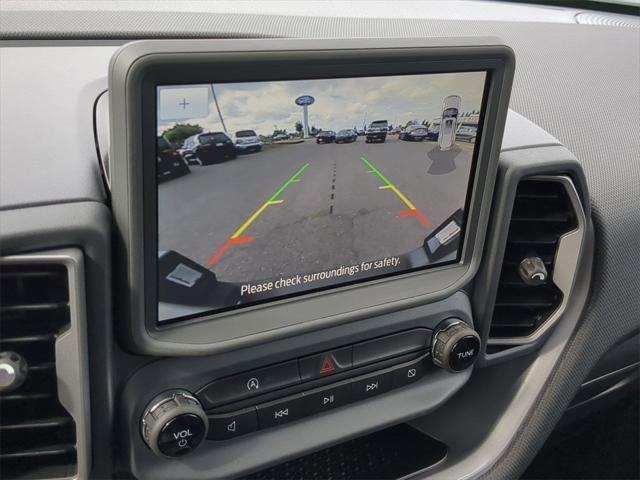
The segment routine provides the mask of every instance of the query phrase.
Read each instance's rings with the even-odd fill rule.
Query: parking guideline
[[[425,227],[429,227],[431,223],[427,218],[403,193],[376,167],[367,159],[365,157],[361,157],[362,161],[368,169],[368,173],[374,174],[385,184],[379,187],[379,189],[388,189],[394,192],[399,199],[407,206],[408,210],[400,212],[400,216],[404,217],[407,216],[416,216]]]
[[[225,251],[232,245],[236,244],[249,243],[252,239],[252,237],[242,235],[249,227],[269,206],[283,203],[283,200],[278,198],[293,183],[299,181],[299,177],[309,165],[308,162],[301,167],[280,186],[230,237],[215,251],[207,261],[209,267],[213,266],[220,258]]]
[[[276,201],[281,194],[288,188],[290,184],[295,182],[302,173],[309,165],[309,163],[306,163],[285,182],[269,199],[268,201]]]
[[[301,167],[278,188],[274,194],[255,211],[234,233],[231,238],[239,238],[245,230],[251,225],[268,206],[282,203],[284,200],[278,200],[278,198],[302,173],[309,165],[309,162]]]

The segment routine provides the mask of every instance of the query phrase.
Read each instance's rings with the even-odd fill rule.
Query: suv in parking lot
[[[375,141],[385,142],[388,131],[388,124],[387,120],[376,120],[369,125],[366,131],[366,142],[369,143]]]
[[[190,169],[186,162],[169,142],[162,136],[157,136],[157,176],[159,180],[181,176],[190,173]]]
[[[335,132],[330,130],[325,130],[327,131],[322,131],[316,134],[316,142],[317,144],[324,143],[333,143],[336,139],[336,134]]]
[[[233,160],[236,156],[236,152],[234,144],[230,137],[225,132],[210,132],[208,133],[201,133],[190,137],[186,139],[183,145],[183,155],[186,157],[194,156],[200,161],[202,165],[208,165],[221,162],[228,158]]]
[[[456,133],[456,139],[464,141],[468,141],[470,143],[475,143],[477,132],[477,127],[469,126],[461,126]]]
[[[343,129],[338,132],[335,137],[335,143],[349,143],[357,141],[357,132],[352,129]]]
[[[400,132],[399,137],[400,140],[411,141],[420,141],[424,140],[427,136],[427,128],[423,125],[418,124],[408,125],[408,126]]]
[[[262,148],[262,143],[257,133],[253,130],[241,130],[235,132],[234,137],[234,141],[236,150],[243,153],[246,152],[259,152]]]
[[[430,141],[437,141],[439,136],[439,125],[436,125],[436,126],[428,128],[426,139]]]

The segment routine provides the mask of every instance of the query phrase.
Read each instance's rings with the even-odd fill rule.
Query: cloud
[[[302,121],[304,110],[293,102],[301,94],[314,95],[315,103],[308,107],[310,125],[335,130],[363,125],[377,119],[386,119],[392,123],[403,124],[410,120],[430,120],[440,116],[444,97],[455,94],[462,97],[462,111],[480,110],[484,86],[485,72],[466,72],[446,74],[401,76],[267,82],[255,82],[214,85],[219,106],[229,132],[245,129],[253,129],[266,136],[276,128],[294,131],[296,121]],[[211,131],[224,130],[212,99],[208,116],[203,118],[184,119],[184,123],[196,123]],[[170,127],[171,123],[158,124],[158,132]]]

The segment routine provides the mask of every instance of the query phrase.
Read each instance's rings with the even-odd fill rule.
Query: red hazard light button
[[[352,347],[346,347],[340,349],[334,350],[311,356],[299,359],[299,364],[300,374],[303,381],[321,377],[329,375],[352,368]]]

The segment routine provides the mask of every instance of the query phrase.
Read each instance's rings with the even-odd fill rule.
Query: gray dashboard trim
[[[475,281],[472,302],[474,309],[474,315],[483,339],[487,342],[498,286],[499,275],[505,252],[506,242],[513,205],[518,184],[521,179],[543,176],[564,176],[571,179],[576,195],[574,200],[581,208],[585,226],[589,223],[591,213],[586,182],[582,168],[572,153],[562,146],[541,146],[534,148],[510,150],[502,153],[497,181],[496,194],[491,219],[484,259]],[[488,355],[484,353],[478,360],[479,365],[488,365],[531,352],[539,347],[550,332],[546,327],[543,332],[537,336],[536,341],[526,343],[519,340],[518,345],[512,344],[508,349]],[[530,122],[529,129],[540,128]]]
[[[586,219],[582,205],[572,180],[566,176],[541,175],[528,178],[532,180],[539,181],[550,181],[562,184],[569,197],[571,203],[576,214],[577,227],[573,230],[562,235],[559,240],[554,262],[555,265],[552,280],[563,294],[561,303],[557,308],[536,330],[526,337],[488,337],[487,345],[520,345],[533,344],[546,334],[561,318],[568,304],[575,280],[584,241],[586,225]]]
[[[128,288],[119,290],[122,325],[121,339],[131,351],[157,355],[203,355],[243,347],[253,343],[267,341],[445,298],[468,283],[477,270],[484,241],[513,73],[515,66],[511,51],[496,38],[456,38],[403,39],[251,40],[140,41],[124,46],[115,53],[110,64],[109,84],[113,209],[118,231],[118,275]],[[426,73],[432,71],[491,70],[485,110],[486,118],[479,150],[463,250],[459,263],[369,282],[272,302],[266,305],[212,315],[164,327],[157,327],[155,316],[155,260],[149,260],[150,237],[154,234],[152,205],[142,206],[151,197],[143,170],[144,152],[140,141],[149,113],[142,110],[144,87],[168,75],[175,81],[177,65],[184,81],[216,79],[214,65],[221,62],[267,61],[274,65],[286,60],[290,65],[287,71],[271,73],[265,78],[293,78],[318,76],[303,65],[322,64],[326,70],[322,75],[395,73],[400,62],[408,62],[402,73]],[[235,80],[231,66],[223,79]]]
[[[594,249],[593,227],[589,223],[586,233],[584,254],[581,260],[574,292],[560,322],[551,331],[538,351],[529,351],[526,355],[513,357],[509,362],[495,363],[475,370],[471,379],[463,389],[438,411],[416,420],[411,424],[450,446],[446,460],[434,468],[423,472],[417,472],[407,478],[426,478],[438,480],[487,478],[493,480],[519,478],[520,472],[498,472],[494,469],[500,465],[499,460],[509,458],[509,450],[520,441],[520,436],[531,429],[529,421],[539,410],[544,403],[543,396],[549,379],[562,364],[567,343],[577,329],[589,295]],[[556,411],[558,418],[565,409]],[[572,397],[575,392],[567,392],[568,398]],[[534,455],[536,451],[527,451],[527,455]],[[458,435],[463,430],[465,435]]]
[[[141,12],[135,20],[149,24],[148,35],[156,37],[202,35],[210,37],[236,31],[242,35],[273,36],[342,37],[460,35],[500,35],[515,51],[519,62],[510,106],[545,128],[576,154],[588,178],[591,196],[581,195],[587,208],[592,208],[597,243],[592,287],[584,313],[570,307],[565,316],[583,315],[558,365],[542,389],[540,400],[524,427],[505,450],[495,455],[491,449],[482,449],[495,463],[489,474],[489,478],[517,479],[557,422],[574,393],[600,356],[640,324],[638,257],[630,254],[629,247],[640,238],[638,207],[640,177],[637,129],[640,97],[635,87],[640,69],[640,39],[635,28],[541,23],[536,16],[531,22],[458,21],[398,19],[294,18],[286,23],[274,17],[254,15],[240,22],[227,16],[200,16],[183,30],[176,28],[174,14],[165,22]],[[73,244],[82,245],[86,255],[91,345],[112,345],[109,249],[104,246],[105,238],[93,237],[96,217],[85,213],[100,211],[98,204],[71,203],[0,212],[1,235],[0,251],[14,253]],[[434,414],[426,417],[425,422],[434,427],[443,418],[443,427],[452,430],[446,416],[458,417],[471,395],[475,411],[461,420],[462,428],[488,420],[495,423],[500,416],[487,414],[500,408],[511,389],[510,382],[525,373],[532,356],[530,352],[506,362],[475,370],[469,385]],[[94,478],[106,478],[113,445],[108,437],[114,419],[110,403],[116,389],[112,382],[110,353],[103,346],[101,352],[92,352],[92,374],[104,381],[92,383],[92,408],[99,404],[100,415],[94,415],[94,449],[101,454],[94,457]],[[49,40],[2,42],[2,46],[64,46],[121,45],[124,40]],[[600,119],[616,117],[622,104],[631,121],[623,123],[592,121],[593,115]],[[51,15],[40,12],[41,24],[51,28]],[[66,26],[83,20],[67,11]],[[579,277],[577,290],[588,289],[588,279]],[[65,180],[69,195],[75,194],[72,184]],[[65,94],[71,96],[76,92],[64,85]],[[491,397],[482,394],[491,388],[497,393]],[[74,152],[78,167],[84,159]],[[52,85],[60,80],[44,76]],[[468,444],[479,438],[469,434]],[[55,32],[58,39],[70,34]],[[567,165],[566,172],[573,172],[573,166]],[[22,29],[15,37],[24,38]],[[15,22],[31,20],[23,17]]]
[[[93,139],[92,107],[96,97],[104,88],[107,61],[114,47],[95,47],[91,49],[72,47],[29,48],[0,46],[0,77],[2,94],[0,98],[0,209],[4,210],[67,202],[104,201],[105,193],[98,174],[99,169]]]
[[[91,459],[89,478],[109,478],[113,471],[113,443],[115,386],[114,381],[114,353],[117,348],[113,335],[111,284],[111,213],[105,205],[95,201],[85,202],[76,202],[0,211],[0,255],[9,257],[45,253],[53,250],[65,249],[82,255],[84,299],[83,303],[86,314],[86,346],[82,348],[87,352],[91,381],[88,385],[91,409],[91,449],[88,453]]]
[[[442,301],[307,333],[302,335],[253,346],[245,349],[204,357],[182,357],[163,358],[143,366],[133,373],[122,390],[119,402],[120,441],[125,464],[136,478],[152,480],[234,478],[317,450],[336,443],[414,418],[440,406],[466,383],[472,375],[472,368],[460,373],[452,373],[430,366],[425,376],[417,382],[385,393],[362,402],[352,404],[277,427],[263,430],[227,441],[206,441],[193,453],[181,460],[159,458],[144,444],[136,426],[149,402],[160,392],[177,388],[195,392],[215,379],[345,345],[415,328],[434,328],[447,318],[457,318],[471,325],[472,321],[469,299],[462,291]]]
[[[57,338],[55,345],[55,353],[58,394],[59,400],[75,421],[76,433],[77,474],[69,478],[81,480],[87,479],[91,470],[91,415],[89,389],[89,366],[87,346],[84,259],[82,253],[77,249],[68,249],[44,251],[36,253],[0,257],[0,266],[5,265],[61,264],[67,268],[68,276],[70,327]]]

